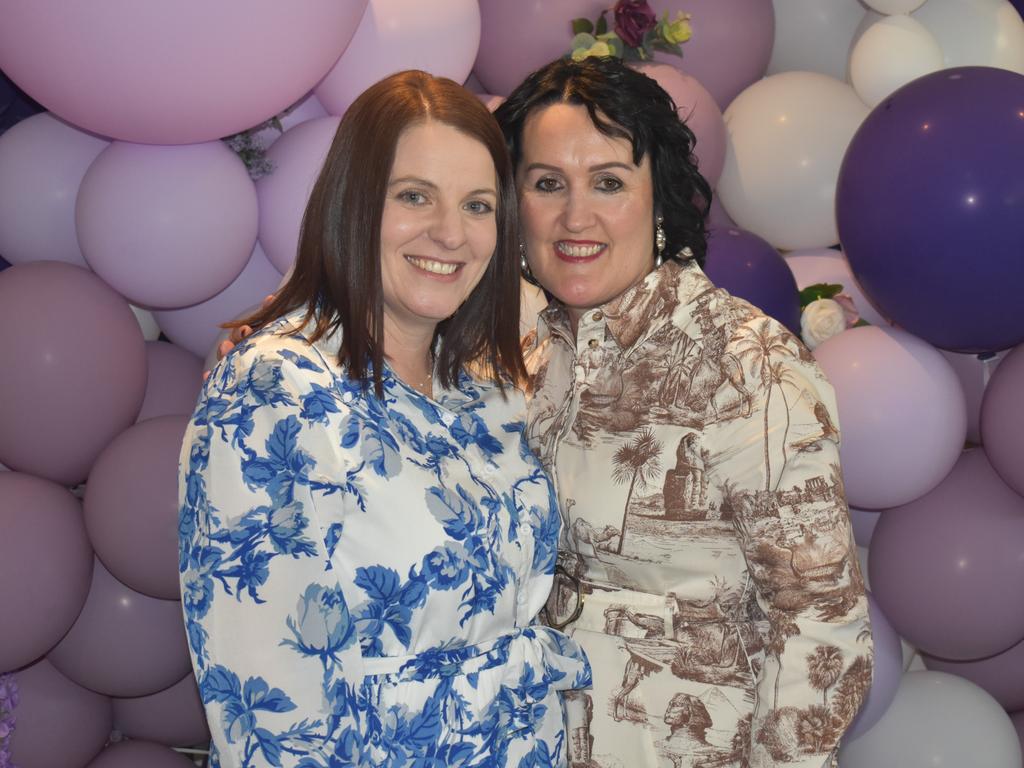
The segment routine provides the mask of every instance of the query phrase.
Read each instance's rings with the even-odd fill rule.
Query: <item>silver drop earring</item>
[[[656,252],[654,262],[655,269],[659,267],[663,264],[663,253],[666,247],[667,240],[663,225],[664,218],[659,214],[656,220],[655,238]]]
[[[525,276],[530,279],[532,276],[526,256],[526,248],[525,243],[521,242],[519,244],[521,273]]]

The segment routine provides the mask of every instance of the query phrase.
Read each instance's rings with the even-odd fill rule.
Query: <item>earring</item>
[[[521,273],[528,279],[532,279],[532,275],[526,256],[526,248],[525,243],[521,242],[519,244],[520,259]]]
[[[663,262],[663,253],[667,244],[667,240],[663,225],[664,218],[659,214],[656,221],[655,237],[656,253],[654,263],[656,268],[661,266]]]

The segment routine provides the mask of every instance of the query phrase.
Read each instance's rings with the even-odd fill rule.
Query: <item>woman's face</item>
[[[567,306],[574,323],[588,310],[613,300],[644,278],[653,268],[655,219],[652,172],[646,155],[639,166],[633,163],[630,141],[604,135],[593,124],[584,106],[555,103],[527,117],[522,135],[522,156],[517,172],[521,220],[530,268],[543,287]]]
[[[498,202],[496,172],[487,147],[444,123],[429,122],[409,128],[399,139],[387,189],[381,225],[381,250],[385,332],[405,336],[431,334],[437,323],[452,315],[479,283],[495,250],[497,234],[496,211]]]

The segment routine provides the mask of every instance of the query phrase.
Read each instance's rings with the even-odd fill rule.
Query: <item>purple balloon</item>
[[[883,716],[896,694],[903,672],[902,644],[899,637],[884,614],[873,596],[869,592],[868,603],[874,652],[872,682],[867,698],[844,736],[848,741],[866,732]]]
[[[1024,118],[1024,75],[989,67],[961,67],[928,74],[897,90],[870,113],[850,142],[840,170],[836,198],[838,232],[854,273],[875,304],[897,325],[943,349],[976,353],[1008,348],[1024,341],[1024,303],[1019,296],[1024,280]]]
[[[233,320],[247,310],[259,305],[266,296],[275,292],[282,280],[282,276],[267,259],[259,243],[257,243],[245,268],[232,284],[211,299],[196,305],[175,310],[157,311],[153,313],[158,325],[165,335],[178,345],[201,358],[206,357],[221,331],[220,324]],[[193,398],[192,407],[196,404]]]
[[[0,344],[6,363],[0,386],[0,461],[11,468],[47,478],[68,486],[84,480],[94,459],[111,438],[135,421],[144,395],[146,375],[145,345],[140,327],[127,303],[93,273],[72,265],[56,262],[38,262],[9,268],[0,274]]]
[[[800,330],[800,307],[798,290],[792,273],[777,250],[759,236],[741,229],[733,228],[722,230],[712,230],[709,235],[707,256],[704,271],[714,284],[746,300],[777,320],[799,336]]]
[[[163,745],[145,741],[127,741],[112,745],[103,750],[86,768],[157,768],[195,768],[195,764],[185,756]]]
[[[20,701],[16,711],[17,722],[12,739],[12,763],[25,768],[74,768],[84,765],[102,749],[110,734],[112,725],[111,701],[108,697],[82,687],[65,677],[45,658],[16,673],[15,678],[19,691]]]
[[[973,660],[1001,653],[1024,638],[1024,611],[1018,610],[1017,596],[1024,593],[1024,499],[1006,486],[991,467],[981,449],[966,450],[946,479],[928,494],[904,506],[883,512],[870,546],[870,579],[875,597],[898,633],[914,646],[931,655],[954,660]]]
[[[166,690],[148,696],[135,698],[116,698],[112,700],[114,728],[125,736],[134,739],[143,739],[175,747],[186,747],[209,744],[210,736],[204,709],[194,677],[191,672],[180,681]]]
[[[737,228],[736,224],[727,213],[722,205],[720,196],[717,193],[713,195],[710,211],[707,222],[707,226],[712,229],[722,229]]]
[[[65,675],[79,684],[106,695],[125,697],[148,695],[166,688],[180,680],[191,669],[180,602],[151,598],[134,591],[115,579],[99,561],[95,561],[90,592],[80,615],[65,637],[48,655],[48,659]]]
[[[189,416],[172,415],[157,417],[134,425],[113,440],[98,458],[89,476],[84,502],[84,518],[87,531],[97,555],[114,577],[130,588],[152,597],[175,601],[180,595],[178,571],[178,461]]]
[[[979,354],[965,354],[943,351],[943,354],[959,378],[964,392],[967,405],[968,421],[967,440],[974,444],[982,444],[982,438],[980,425],[982,402],[990,380],[1003,359],[1009,353],[1005,351]]]
[[[953,661],[922,654],[923,659],[927,668],[961,676],[979,686],[991,695],[1009,712],[1024,708],[1024,637],[1022,640],[1008,650],[987,658],[971,661]]]
[[[1024,345],[1015,349],[1004,358],[990,380],[982,401],[980,423],[981,436],[986,453],[995,469],[1006,483],[1017,492],[1024,495],[1024,410],[1021,406],[1021,394],[1024,390]]]
[[[0,614],[3,618],[3,628],[0,632],[0,672],[18,668],[42,656],[55,645],[74,623],[86,600],[93,559],[78,500],[64,488],[45,480],[16,472],[0,472],[0,586]]]
[[[202,383],[202,360],[182,347],[163,341],[146,342],[148,374],[145,396],[137,422],[163,415],[190,415],[195,408]]]
[[[869,546],[875,528],[880,518],[880,514],[877,510],[873,511],[869,510],[862,510],[850,507],[849,512],[851,522],[854,534],[855,542],[860,546]]]

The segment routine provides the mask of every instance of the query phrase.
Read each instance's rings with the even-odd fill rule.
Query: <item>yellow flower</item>
[[[671,44],[679,44],[685,42],[690,39],[692,35],[692,31],[689,20],[691,15],[680,12],[673,21],[664,23],[664,37],[665,41]]]
[[[581,48],[572,51],[571,57],[573,61],[581,61],[586,58],[591,56],[606,57],[612,55],[612,49],[605,41],[599,40],[589,48],[585,49]]]

